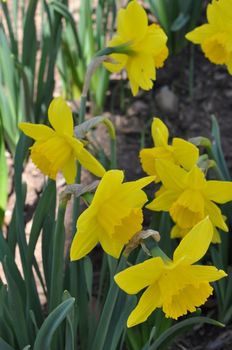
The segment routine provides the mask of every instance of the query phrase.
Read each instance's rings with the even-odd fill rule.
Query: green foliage
[[[157,16],[159,22],[168,36],[168,43],[169,49],[171,53],[177,53],[187,44],[187,40],[185,38],[185,34],[190,31],[195,27],[198,20],[201,14],[202,8],[202,0],[147,0],[153,13]]]
[[[62,44],[58,60],[58,66],[60,74],[62,80],[63,90],[66,98],[75,99],[79,98],[83,87],[86,70],[91,60],[97,51],[101,50],[106,44],[107,33],[113,30],[116,14],[116,2],[113,0],[98,0],[94,14],[93,12],[93,0],[81,1],[78,25],[75,21],[67,6],[61,4],[57,1],[53,1],[52,5],[56,11],[64,16],[66,23],[65,29],[62,34]],[[92,77],[90,92],[91,99],[94,105],[95,111],[99,113],[103,109],[109,82],[109,74],[103,66],[100,66]]]
[[[0,55],[0,112],[4,135],[7,144],[13,154],[15,151],[15,146],[19,136],[18,123],[25,120],[32,122],[44,122],[46,119],[47,108],[52,98],[54,86],[54,68],[61,35],[61,16],[54,11],[49,3],[45,0],[41,2],[30,0],[27,5],[21,0],[12,1],[13,11],[9,11],[9,6],[7,2],[1,2],[0,6],[3,13],[2,20],[0,24],[0,44],[1,48]],[[22,23],[23,25],[22,38],[20,38],[18,28],[20,15],[22,15]],[[36,21],[41,22],[41,31],[36,24]],[[22,42],[22,49],[20,46]]]

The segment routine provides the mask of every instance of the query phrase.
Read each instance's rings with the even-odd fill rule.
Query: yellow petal
[[[185,188],[187,184],[187,175],[188,173],[179,166],[171,163],[170,161],[158,160],[156,160],[156,168],[159,178],[160,176],[161,181],[166,189],[168,189],[179,192]]]
[[[167,145],[168,143],[169,132],[165,124],[158,118],[153,118],[152,126],[151,127],[153,140],[156,147],[163,147]]]
[[[147,320],[147,319],[156,308],[161,306],[161,297],[159,289],[157,285],[158,284],[155,284],[148,287],[141,297],[135,309],[133,310],[128,319],[127,324],[128,327],[132,327],[143,322]]]
[[[197,168],[199,167],[195,165],[188,174],[187,177],[188,187],[194,190],[199,190],[201,191],[205,189],[206,185],[205,175],[204,174],[200,168]]]
[[[207,198],[217,203],[221,203],[222,204],[232,200],[232,182],[220,181],[207,181],[207,183],[205,191]]]
[[[218,228],[214,227],[214,232],[212,240],[212,243],[218,244],[216,243],[221,243],[221,239],[220,234],[217,229]]]
[[[122,290],[129,294],[135,294],[146,287],[154,283],[159,277],[162,273],[164,264],[162,259],[159,257],[155,257],[157,258],[152,258],[147,260],[142,263],[132,266],[117,274],[114,277],[115,282],[117,283]]]
[[[127,60],[126,68],[129,80],[136,83],[140,87],[144,90],[148,91],[152,88],[153,84],[152,80],[155,80],[156,76],[156,74],[153,57],[149,55],[138,55],[140,54],[133,56],[129,57],[128,62]]]
[[[177,163],[184,167],[186,170],[190,170],[196,163],[199,157],[199,151],[197,147],[189,142],[186,141],[180,138],[174,138],[172,143],[173,149],[173,155]]]
[[[99,235],[99,241],[104,251],[108,254],[112,256],[117,259],[119,258],[122,250],[124,246],[124,243],[118,241],[109,236],[107,231],[101,231]]]
[[[80,259],[87,255],[96,245],[98,241],[98,236],[100,235],[99,231],[101,230],[96,219],[93,214],[92,210],[89,208],[82,213],[78,219],[77,224],[77,231],[72,242],[70,256],[71,261]]]
[[[123,204],[132,208],[141,208],[147,201],[147,197],[145,193],[142,189],[143,188],[155,180],[153,176],[148,176],[138,180],[124,183],[122,184],[121,191],[119,195],[119,200],[124,202],[123,203]]]
[[[93,155],[84,148],[82,148],[82,150],[76,155],[77,157],[77,159],[83,167],[84,167],[93,174],[99,177],[101,177],[105,174],[105,170],[103,166],[101,164]]]
[[[218,270],[216,267],[212,266],[193,265],[189,267],[189,273],[191,277],[192,275],[192,279],[196,281],[196,283],[203,282],[213,282],[218,280],[228,275],[222,270]]]
[[[174,225],[172,228],[171,232],[170,236],[171,234],[171,238],[181,238],[181,239],[187,235],[190,230],[191,229],[184,229],[178,226],[179,225]]]
[[[175,263],[179,260],[183,260],[183,263],[191,264],[198,261],[205,255],[212,240],[213,234],[213,227],[211,222],[208,217],[203,220],[195,226],[193,228],[182,240],[179,245],[176,249],[174,253],[173,259]]]
[[[126,42],[133,41],[138,41],[142,39],[146,33],[148,26],[148,21],[146,13],[142,6],[135,0],[132,0],[125,9],[120,9],[118,13],[117,24],[117,32],[120,37]],[[135,28],[135,22],[136,24],[136,31]]]
[[[228,228],[225,222],[220,209],[217,205],[212,202],[208,200],[205,200],[205,211],[208,216],[209,214],[210,219],[214,226],[215,226],[222,229],[223,231],[228,232]]]
[[[63,174],[67,184],[71,184],[75,183],[75,179],[77,170],[76,161],[74,157],[75,156],[73,156],[69,158],[62,169]]]
[[[53,99],[49,107],[48,112],[48,118],[53,128],[58,132],[62,134],[66,134],[72,136],[73,134],[73,121],[72,112],[71,110],[65,101],[62,97],[58,97]]]
[[[148,208],[148,209],[156,211],[169,211],[169,210],[172,205],[176,200],[179,194],[174,191],[168,190],[156,198],[150,203],[145,207]]]
[[[157,173],[155,165],[155,160],[158,159],[163,159],[168,160],[174,163],[174,159],[172,150],[170,146],[165,146],[167,147],[161,147],[145,148],[140,151],[140,162],[141,160],[143,170],[149,175],[153,175],[156,177],[155,180],[156,182],[160,181],[160,180]]]
[[[109,55],[109,57],[114,61],[113,63],[109,62],[104,62],[103,64],[106,69],[113,73],[116,73],[120,71],[125,67],[128,57],[126,54],[122,54],[117,53]]]
[[[200,44],[213,34],[213,27],[208,24],[203,24],[203,25],[196,28],[192,31],[186,34],[186,39],[194,43],[195,44]]]
[[[107,204],[108,199],[113,196],[120,191],[120,188],[124,178],[124,174],[123,171],[119,170],[108,170],[110,171],[106,171],[99,184],[95,193],[95,195],[93,199],[92,204],[96,205],[106,201]]]
[[[30,123],[19,123],[18,127],[21,130],[28,136],[34,139],[35,140],[45,140],[54,136],[55,135],[55,131],[49,127],[44,125],[38,125]]]

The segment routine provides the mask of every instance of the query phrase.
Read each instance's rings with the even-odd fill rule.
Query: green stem
[[[117,167],[117,162],[116,147],[116,138],[112,138],[110,139],[111,153],[111,169],[116,169]]]
[[[168,261],[170,262],[171,260],[163,251],[158,245],[156,242],[156,245],[151,251],[152,256],[155,257],[161,257],[164,261]]]

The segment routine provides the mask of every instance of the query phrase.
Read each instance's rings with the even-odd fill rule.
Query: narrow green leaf
[[[14,329],[15,334],[19,345],[22,348],[28,344],[29,342],[27,330],[25,314],[24,305],[18,289],[18,287],[11,273],[9,266],[7,257],[5,257],[4,260],[3,265],[4,271],[8,284],[9,294],[8,292],[9,298],[8,302],[9,304],[9,308]],[[20,323],[20,328],[19,326]]]
[[[221,323],[217,321],[207,317],[193,317],[179,322],[171,327],[166,331],[162,333],[162,334],[149,348],[149,350],[161,350],[163,346],[172,341],[176,335],[181,333],[186,330],[186,328],[190,327],[196,324],[201,324],[205,323],[221,327],[225,326]]]
[[[42,325],[36,337],[36,338],[33,350],[50,349],[51,342],[54,334],[57,329],[70,311],[73,306],[75,299],[74,298],[70,298],[64,301],[53,310],[46,319]]]
[[[12,347],[8,344],[0,337],[0,349],[3,350],[16,350],[16,349]]]
[[[2,131],[1,128],[1,123],[0,125],[0,228],[1,226],[4,218],[4,214],[6,207],[8,192],[8,171],[7,166],[5,153],[5,149]]]

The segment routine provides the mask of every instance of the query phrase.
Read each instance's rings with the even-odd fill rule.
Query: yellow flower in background
[[[162,190],[154,200],[146,206],[148,209],[156,211],[169,211],[170,214],[174,222],[182,229],[190,229],[208,215],[214,226],[228,232],[228,228],[223,217],[220,209],[214,202],[222,204],[232,200],[232,182],[220,181],[207,181],[202,171],[195,165],[190,172],[185,171],[184,169],[168,161],[160,160],[156,160],[156,169],[163,186]]]
[[[153,118],[152,127],[151,126],[152,136],[155,147],[151,148],[145,148],[140,151],[140,159],[142,166],[143,170],[149,175],[155,176],[155,180],[158,181],[160,180],[156,170],[156,166],[155,163],[156,159],[163,159],[168,160],[176,164],[181,165],[184,169],[189,170],[195,165],[198,160],[199,156],[199,152],[198,148],[194,145],[180,138],[173,138],[172,145],[168,145],[169,132],[165,124],[158,118]]]
[[[89,253],[99,242],[106,253],[118,259],[125,244],[138,232],[142,229],[143,216],[142,209],[147,200],[147,196],[141,189],[154,180],[153,177],[146,177],[136,181],[122,183],[124,178],[123,171],[117,170],[112,170],[106,172],[101,180],[91,204],[80,216],[77,221],[77,232],[72,243],[70,256],[72,261],[80,259]]]
[[[103,167],[84,147],[83,143],[73,136],[74,129],[72,113],[66,102],[60,97],[53,99],[48,110],[48,118],[50,123],[53,128],[39,124],[37,125],[29,123],[20,123],[19,128],[28,136],[35,140],[35,142],[31,148],[31,158],[35,165],[46,175],[55,181],[58,172],[61,170],[68,184],[74,183],[77,171],[76,160],[78,160],[84,167],[97,176],[102,177],[106,171]]]
[[[174,225],[171,230],[170,234],[171,238],[179,238],[181,239],[186,236],[189,232],[191,228],[184,228],[184,229],[178,226],[179,225]],[[221,243],[221,238],[219,233],[216,227],[213,227],[213,232],[212,243]],[[222,217],[225,219],[227,219],[224,216]]]
[[[127,294],[136,294],[143,289],[146,288],[137,305],[130,315],[127,322],[129,328],[145,321],[156,308],[162,308],[166,317],[176,319],[181,316],[186,315],[188,311],[193,312],[200,306],[204,304],[213,291],[209,283],[221,279],[227,275],[223,270],[219,270],[213,266],[192,265],[203,257],[207,251],[212,239],[213,229],[210,219],[206,218],[194,227],[180,243],[174,252],[173,261],[169,260],[164,260],[160,257],[151,258],[142,263],[128,268],[115,276],[115,281]]]
[[[156,68],[162,67],[164,62],[168,55],[168,49],[166,45],[167,39],[166,35],[159,25],[155,24],[148,25],[148,19],[145,11],[139,3],[135,0],[132,0],[125,9],[120,9],[118,13],[117,22],[117,33],[109,43],[108,46],[111,47],[123,45],[128,45],[124,53],[115,53],[110,55],[111,58],[115,60],[115,63],[104,63],[105,67],[112,72],[118,72],[125,68],[129,79],[133,95],[138,94],[139,87],[145,90],[150,90],[153,85],[152,81],[156,79]]]
[[[196,28],[192,31],[186,35],[186,38],[191,41],[195,44],[200,44],[203,51],[205,55],[212,63],[219,64],[223,64],[227,65],[228,70],[231,75],[232,73],[232,6],[232,0],[213,0],[212,3],[207,6],[207,17],[208,23],[200,26]]]

